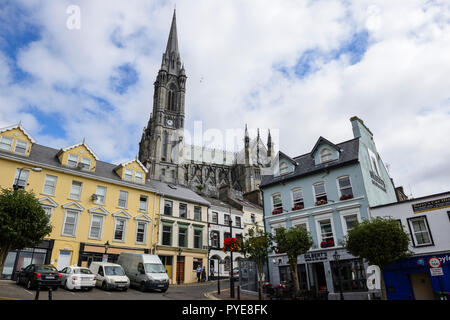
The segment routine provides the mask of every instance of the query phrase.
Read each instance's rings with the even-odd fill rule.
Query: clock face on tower
[[[169,118],[166,122],[168,126],[172,126],[173,125],[173,121],[170,119]]]

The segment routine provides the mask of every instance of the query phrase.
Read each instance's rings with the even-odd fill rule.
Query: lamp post
[[[23,171],[24,170],[29,169],[33,171],[34,172],[42,172],[42,168],[37,167],[35,168],[27,167],[23,167],[19,169],[19,173],[17,178],[14,183],[13,188],[14,191],[18,191],[20,188],[19,183],[21,175]]]
[[[234,250],[230,249],[230,297],[233,298],[234,298],[234,283],[233,266],[233,251]],[[229,223],[230,229],[230,237],[234,237],[232,235],[232,224],[231,213],[230,215]]]
[[[338,270],[338,274],[340,290],[340,300],[344,300],[343,290],[342,285],[342,281],[340,267],[340,261],[339,263],[340,256],[337,250],[336,250],[333,256],[336,262]]]
[[[103,261],[106,262],[108,261],[108,257],[107,252],[110,246],[109,241],[106,241],[105,245],[104,243],[105,250],[104,254]]]
[[[180,285],[181,281],[180,277],[181,273],[179,269],[180,267],[181,260],[181,256],[182,250],[180,246],[178,249],[178,253],[177,270],[177,284]]]

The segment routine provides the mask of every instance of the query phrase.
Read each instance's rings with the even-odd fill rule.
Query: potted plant
[[[304,204],[295,204],[293,208],[292,209],[293,211],[298,210],[304,209]]]
[[[332,239],[328,239],[326,243],[327,243],[327,247],[334,247],[334,240]]]
[[[341,201],[351,199],[353,198],[353,195],[351,194],[343,194],[340,198]]]
[[[319,200],[316,202],[316,206],[318,206],[322,205],[327,204],[327,200],[323,199],[320,199],[322,200]]]
[[[280,208],[276,208],[278,209],[274,209],[272,212],[273,215],[280,214],[282,213],[282,209]]]
[[[239,243],[239,239],[235,238],[225,238],[224,241],[224,246],[222,251],[224,252],[229,251],[239,251],[240,249]]]
[[[326,241],[322,241],[320,245],[322,249],[323,248],[326,248],[327,246],[327,242]]]

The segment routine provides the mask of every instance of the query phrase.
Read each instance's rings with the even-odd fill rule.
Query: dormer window
[[[28,143],[24,141],[18,140],[16,140],[15,150],[13,150],[17,153],[24,154],[26,154],[27,149],[28,145]]]
[[[89,158],[85,158],[83,157],[81,161],[81,168],[84,170],[90,170],[91,166],[91,159]]]
[[[333,155],[329,148],[324,148],[320,153],[320,155],[321,163],[331,161]]]
[[[0,138],[0,149],[6,150],[7,151],[11,151],[12,143],[13,143],[13,139],[8,137],[2,136]]]
[[[78,163],[78,155],[74,154],[69,154],[68,159],[68,163],[67,163],[69,167],[77,167]]]
[[[125,169],[124,179],[125,181],[129,181],[132,182],[133,180],[133,171],[129,169]]]
[[[287,163],[286,162],[282,162],[280,165],[280,175],[283,175],[288,173],[289,172],[289,168]]]
[[[142,184],[144,183],[143,174],[144,173],[140,172],[136,171],[135,174],[135,182],[138,183]]]

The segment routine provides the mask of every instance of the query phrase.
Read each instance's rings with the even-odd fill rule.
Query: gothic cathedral
[[[270,167],[274,158],[273,145],[269,131],[267,148],[261,140],[259,134],[256,139],[250,140],[246,126],[244,148],[241,152],[234,152],[215,150],[197,146],[188,146],[184,144],[185,98],[187,76],[180,58],[178,43],[176,19],[176,11],[174,13],[166,50],[163,55],[161,67],[154,85],[153,111],[147,126],[144,130],[139,147],[139,160],[149,169],[150,179],[158,180],[173,184],[179,184],[190,188],[199,193],[209,196],[218,197],[219,188],[226,187],[243,194],[258,190],[261,179],[261,169]]]

